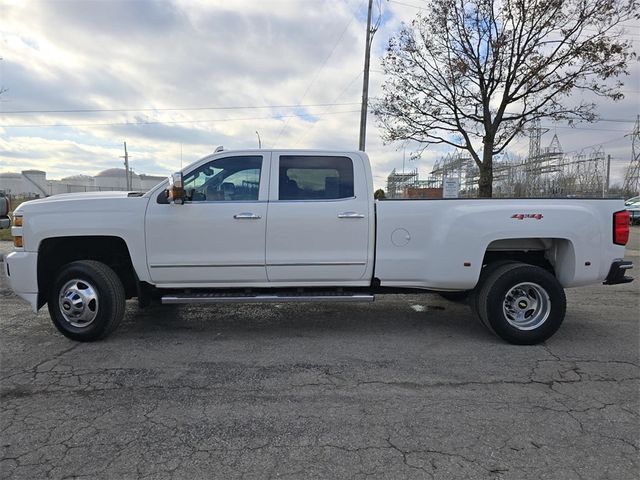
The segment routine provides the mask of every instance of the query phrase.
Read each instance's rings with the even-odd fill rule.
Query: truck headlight
[[[14,237],[13,238],[14,242],[14,246],[18,248],[22,248],[23,246],[23,237],[21,236],[16,236]]]
[[[23,216],[21,215],[14,215],[13,220],[13,226],[19,227],[23,226]]]

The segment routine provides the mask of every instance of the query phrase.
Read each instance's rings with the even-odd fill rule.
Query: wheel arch
[[[575,275],[576,261],[575,247],[572,240],[567,238],[549,237],[523,237],[519,238],[501,239],[492,241],[485,250],[483,261],[483,268],[491,264],[502,261],[514,261],[542,267],[554,275],[562,285],[569,284]]]
[[[41,241],[38,248],[37,276],[38,280],[38,308],[42,307],[47,301],[49,290],[55,278],[56,273],[64,265],[77,260],[94,260],[106,264],[117,274],[124,287],[126,298],[137,297],[138,283],[138,276],[134,269],[129,248],[125,240],[117,236],[99,235],[101,236],[65,236],[48,238]]]

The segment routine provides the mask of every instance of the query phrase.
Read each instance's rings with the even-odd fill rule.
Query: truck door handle
[[[358,212],[349,211],[338,214],[338,218],[363,218],[366,216],[365,215],[357,213]]]
[[[245,212],[237,214],[236,214],[232,217],[235,219],[259,219],[263,218],[259,215],[249,212]]]

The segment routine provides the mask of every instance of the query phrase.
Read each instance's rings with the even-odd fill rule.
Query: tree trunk
[[[483,149],[483,157],[480,169],[478,196],[480,198],[492,198],[493,169],[492,161],[493,147],[493,140],[485,138]]]

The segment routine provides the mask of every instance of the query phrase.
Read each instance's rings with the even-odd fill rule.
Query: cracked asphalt
[[[560,331],[544,345],[529,347],[507,345],[487,332],[466,308],[430,294],[379,297],[374,304],[268,305],[155,307],[141,310],[131,301],[123,325],[106,341],[90,344],[73,343],[56,332],[44,310],[36,315],[9,290],[5,278],[0,279],[1,475],[3,479],[138,478],[171,479],[247,478],[538,479],[639,479],[640,385],[639,282],[616,286],[595,286],[568,291],[568,315]],[[640,266],[640,229],[635,227],[627,256]]]

